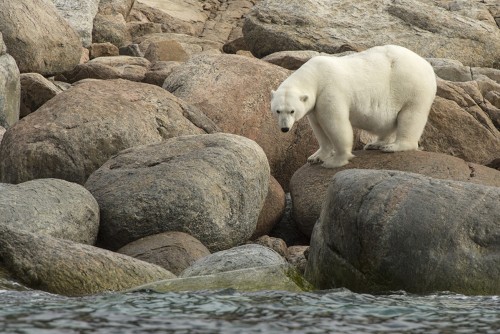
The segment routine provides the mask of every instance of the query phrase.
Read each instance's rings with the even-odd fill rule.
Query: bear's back
[[[433,68],[426,60],[407,48],[395,45],[387,45],[383,46],[377,46],[361,52],[339,57],[333,56],[314,56],[299,69],[305,73],[314,73],[317,78],[325,84],[328,84],[333,80],[341,79],[344,84],[358,89],[366,85],[370,86],[380,84],[386,82],[389,86],[396,85],[405,85],[421,87],[425,86],[436,87],[436,80]]]
[[[434,71],[431,65],[423,58],[414,52],[401,46],[395,45],[385,45],[383,46],[377,46],[355,54],[348,55],[344,57],[339,57],[344,64],[346,66],[353,70],[360,69],[364,70],[365,75],[370,72],[378,73],[381,71],[388,71],[393,80],[415,80],[422,83],[431,84],[435,79]]]

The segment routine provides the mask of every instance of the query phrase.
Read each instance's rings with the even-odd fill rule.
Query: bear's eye
[[[276,113],[279,114],[280,114],[280,110],[276,110]]]
[[[291,110],[290,113],[293,114],[294,112],[294,110]]]

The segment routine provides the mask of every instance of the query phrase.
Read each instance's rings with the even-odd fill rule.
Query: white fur
[[[319,143],[319,150],[308,158],[309,163],[323,163],[323,167],[332,168],[346,165],[352,157],[353,133],[352,127],[363,129],[377,135],[377,140],[365,146],[365,149],[379,149],[385,152],[392,152],[418,149],[418,142],[423,132],[436,92],[436,78],[432,67],[426,60],[409,50],[400,46],[388,45],[375,47],[362,52],[342,57],[317,56],[312,58],[285,80],[276,91],[272,91],[271,109],[278,117],[278,123],[283,132],[287,132],[296,122],[306,115]]]

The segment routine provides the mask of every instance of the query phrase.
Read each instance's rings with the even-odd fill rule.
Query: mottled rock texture
[[[500,208],[500,187],[493,187],[464,182],[435,179],[416,174],[392,171],[348,170],[339,173],[334,177],[328,189],[328,194],[318,223],[314,229],[306,271],[306,278],[320,289],[343,287],[359,292],[389,291],[400,290],[418,293],[425,293],[437,291],[450,291],[467,294],[498,294],[500,290],[498,279],[500,272]]]

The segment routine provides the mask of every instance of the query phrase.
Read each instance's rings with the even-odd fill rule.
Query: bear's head
[[[282,132],[288,132],[292,127],[294,123],[298,121],[308,113],[309,111],[308,101],[309,99],[308,95],[300,93],[298,90],[282,88],[277,88],[279,90],[271,92],[271,112],[276,115],[278,119],[278,124]]]

